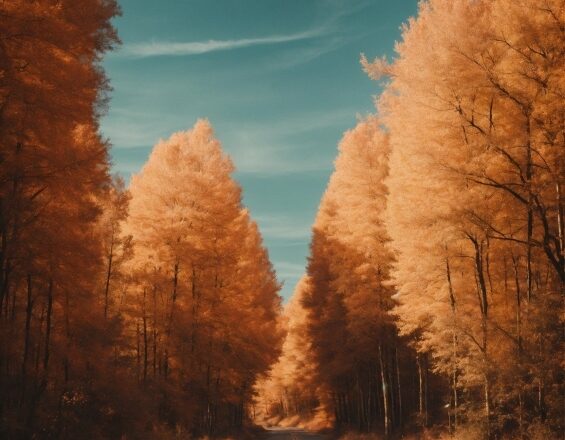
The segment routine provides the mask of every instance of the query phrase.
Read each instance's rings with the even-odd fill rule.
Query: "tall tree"
[[[163,409],[160,423],[179,424],[189,431],[212,434],[224,429],[241,427],[257,376],[268,369],[277,356],[280,337],[276,319],[279,309],[278,284],[256,226],[240,203],[241,189],[231,177],[233,165],[213,135],[212,127],[207,121],[199,120],[191,131],[177,133],[157,145],[140,174],[133,177],[130,189],[132,196],[127,230],[134,236],[135,256],[131,263],[134,286],[131,292],[135,306],[130,323],[131,329],[142,330],[143,360],[138,374],[144,384],[150,382],[161,390],[160,405]]]
[[[365,431],[381,429],[387,436],[403,424],[402,413],[407,414],[414,409],[410,404],[410,390],[401,384],[416,374],[409,361],[414,360],[411,351],[397,336],[392,318],[388,313],[392,306],[391,297],[394,292],[387,283],[393,256],[387,247],[388,237],[384,224],[387,191],[384,181],[388,173],[388,136],[381,128],[377,118],[370,116],[344,135],[335,164],[335,169],[321,203],[314,227],[308,270],[310,282],[303,299],[308,315],[308,330],[317,367],[316,376],[321,391],[320,400],[335,414],[335,423],[338,428]]]
[[[98,118],[106,100],[107,82],[99,63],[103,53],[119,42],[109,20],[119,12],[115,1],[52,2],[48,1],[27,2],[12,0],[0,5],[0,186],[0,395],[1,436],[31,437],[39,432],[72,435],[79,421],[92,420],[100,431],[104,429],[101,413],[94,411],[84,417],[93,401],[93,391],[100,383],[92,372],[105,361],[99,350],[106,342],[92,338],[101,329],[93,280],[97,278],[101,254],[95,231],[95,225],[104,186],[108,183],[107,144],[98,134]]]
[[[396,310],[402,332],[416,336],[420,351],[433,353],[435,368],[449,376],[452,387],[450,403],[455,422],[459,416],[470,422],[479,420],[487,438],[509,430],[524,436],[529,425],[538,423],[558,429],[562,416],[560,367],[551,353],[560,348],[558,305],[563,296],[563,134],[564,10],[562,1],[458,1],[432,0],[420,3],[419,15],[403,28],[403,41],[397,45],[397,57],[391,65],[382,60],[370,64],[364,61],[366,70],[372,77],[389,76],[389,85],[378,103],[381,116],[389,131],[392,147],[387,226],[399,258],[393,272],[399,304]]]

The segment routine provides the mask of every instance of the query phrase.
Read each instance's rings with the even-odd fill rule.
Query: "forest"
[[[564,346],[565,250],[565,0],[421,0],[417,15],[403,24],[393,59],[360,57],[360,68],[381,87],[373,114],[358,117],[358,124],[344,134],[312,228],[307,267],[290,300],[283,305],[281,287],[258,226],[242,199],[242,188],[233,175],[236,168],[205,118],[157,143],[141,170],[128,181],[112,172],[111,141],[101,134],[100,121],[110,105],[111,83],[102,67],[103,56],[121,44],[113,19],[121,13],[117,0],[4,0],[0,10],[0,439],[117,439],[264,438],[260,426],[297,426],[344,439],[559,439],[565,430]]]

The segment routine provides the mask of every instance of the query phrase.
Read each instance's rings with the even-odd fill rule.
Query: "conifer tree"
[[[384,180],[388,174],[388,136],[381,129],[377,118],[370,116],[344,135],[335,164],[335,169],[321,203],[314,227],[308,268],[309,284],[304,295],[303,304],[308,313],[307,326],[314,359],[316,364],[315,380],[321,402],[334,416],[337,428],[364,431],[382,430],[387,436],[403,425],[403,416],[413,412],[411,389],[404,389],[402,384],[414,378],[416,371],[412,352],[397,336],[390,312],[393,291],[387,283],[393,256],[387,247],[388,237],[384,224],[387,191]]]
[[[280,337],[276,319],[279,309],[278,284],[257,228],[241,204],[241,189],[231,177],[233,165],[213,135],[212,127],[206,120],[199,120],[191,131],[174,133],[170,139],[159,143],[141,172],[133,177],[130,189],[132,195],[127,230],[133,237],[135,258],[130,263],[133,285],[130,293],[133,306],[130,322],[130,334],[135,335],[137,375],[142,385],[160,390],[158,398],[163,411],[157,422],[181,426],[188,431],[212,434],[222,430],[242,427],[258,375],[266,371],[277,355]]]
[[[326,409],[320,407],[319,394],[315,378],[317,366],[313,358],[312,347],[307,329],[307,318],[306,309],[302,306],[303,297],[309,286],[309,279],[305,274],[296,285],[293,295],[284,309],[281,324],[285,328],[286,332],[281,354],[277,361],[271,367],[267,376],[263,378],[257,385],[258,394],[256,419],[266,424],[297,423],[303,424],[317,428],[326,426],[329,419]]]

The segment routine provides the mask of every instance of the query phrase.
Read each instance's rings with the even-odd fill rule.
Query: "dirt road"
[[[328,438],[320,434],[312,433],[307,432],[303,430],[292,428],[270,428],[267,434],[266,439],[271,440],[328,440]]]

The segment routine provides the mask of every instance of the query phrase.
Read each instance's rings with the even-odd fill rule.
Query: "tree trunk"
[[[389,411],[390,413],[388,398],[388,385],[386,379],[386,374],[384,368],[384,364],[381,344],[379,344],[379,359],[381,374],[381,379],[383,394],[384,421],[384,430],[385,438],[388,438],[390,435],[390,418]]]
[[[114,231],[112,231],[110,250],[108,256],[108,261],[106,277],[105,283],[104,300],[104,317],[106,320],[108,315],[109,301],[109,293],[110,285],[112,270],[113,259],[114,255],[113,256],[114,242]]]
[[[564,210],[562,197],[561,190],[561,185],[559,179],[556,183],[557,214],[558,232],[559,253],[561,265],[563,266],[565,263],[563,260],[565,249],[565,229]],[[562,270],[564,270],[565,268],[562,267]]]
[[[417,354],[418,377],[419,379],[419,415],[421,423],[423,427],[427,427],[428,422],[427,405],[427,386],[426,382],[427,376],[427,366],[425,360],[425,355]]]
[[[448,284],[449,295],[453,321],[453,332],[452,336],[453,344],[452,377],[451,379],[452,387],[452,399],[449,400],[453,402],[452,406],[453,418],[453,431],[456,431],[457,427],[458,409],[457,376],[458,352],[457,327],[457,305],[452,281],[449,260],[446,256],[446,273]],[[447,246],[446,251],[447,253]]]
[[[30,337],[30,333],[32,314],[33,307],[32,290],[32,278],[31,274],[27,274],[27,297],[26,314],[25,325],[24,342],[22,362],[21,370],[22,376],[22,400],[23,402],[26,390],[27,372],[27,364],[29,352]]]
[[[143,381],[145,382],[147,378],[148,360],[148,341],[147,326],[146,303],[146,288],[144,288],[143,293],[142,317],[144,349],[143,375]]]
[[[153,305],[153,318],[152,322],[153,326],[152,336],[153,342],[152,346],[153,356],[153,377],[155,378],[157,375],[157,339],[158,335],[157,326],[157,287],[154,283],[153,290],[153,299],[152,297]]]
[[[169,364],[168,360],[169,356],[169,351],[171,343],[171,333],[173,328],[174,318],[174,313],[178,290],[178,282],[179,264],[178,259],[175,263],[173,273],[173,283],[171,297],[171,307],[169,317],[169,321],[166,327],[166,334],[165,351],[164,355],[165,359],[165,363],[164,374],[165,378],[168,376]]]
[[[484,380],[484,394],[485,416],[486,438],[489,439],[491,438],[491,428],[490,423],[491,407],[490,385],[489,380],[487,375],[485,373]]]
[[[52,315],[53,297],[53,281],[51,278],[49,281],[47,303],[46,331],[45,336],[45,349],[43,363],[43,367],[45,376],[47,376],[48,367],[50,354],[50,346],[51,324]]]
[[[398,426],[402,426],[403,421],[402,418],[403,414],[402,401],[402,395],[401,380],[399,360],[398,354],[397,341],[395,337],[395,356],[396,370],[397,382],[398,404]]]
[[[198,293],[196,283],[196,270],[194,264],[192,264],[191,288],[192,304],[191,319],[192,317],[191,334],[191,349],[190,366],[193,367],[194,357],[194,353],[196,345],[198,325]]]
[[[140,333],[140,329],[139,322],[137,322],[136,325],[136,376],[138,383],[140,378],[141,362],[141,348]]]
[[[526,293],[528,302],[531,302],[532,288],[532,271],[531,266],[533,219],[533,195],[531,186],[532,182],[533,169],[532,162],[531,133],[531,127],[530,116],[527,114],[527,132],[528,138],[526,148],[526,182],[528,195],[527,202],[527,228],[526,251],[527,289]]]

